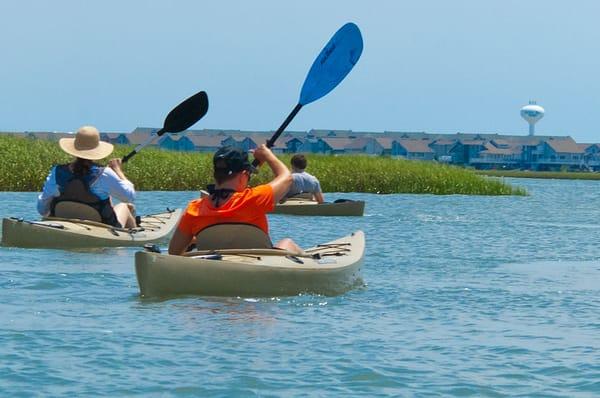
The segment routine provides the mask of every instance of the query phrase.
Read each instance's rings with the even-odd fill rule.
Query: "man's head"
[[[307,161],[304,155],[302,154],[295,154],[291,159],[291,164],[293,169],[298,170],[302,170],[306,169],[307,165]]]
[[[214,177],[217,184],[221,184],[234,178],[245,171],[249,176],[255,170],[248,158],[248,154],[247,152],[231,146],[223,146],[214,154],[213,159]]]

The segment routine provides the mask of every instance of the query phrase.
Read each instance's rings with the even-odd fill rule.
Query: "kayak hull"
[[[140,227],[128,230],[113,227],[91,221],[50,218],[40,221],[30,221],[12,218],[4,218],[2,224],[2,245],[27,248],[54,248],[59,249],[109,247],[142,246],[147,243],[159,242],[167,238],[172,232],[176,226],[181,213],[180,208],[172,211],[145,216],[141,218]]]
[[[267,249],[262,251],[258,249],[241,250],[238,254],[226,254],[218,255],[218,259],[178,256],[147,252],[137,252],[135,256],[135,268],[141,295],[145,297],[162,297],[188,295],[240,297],[268,297],[297,295],[301,293],[310,293],[328,295],[338,295],[363,284],[360,274],[364,253],[365,241],[363,231],[357,231],[351,235],[315,248],[307,249],[306,253],[319,253],[321,258],[291,258],[281,255],[270,255],[266,252],[273,252],[277,250]],[[256,250],[257,255],[251,254],[252,250]]]
[[[315,201],[309,200],[304,200],[290,199],[283,203],[277,204],[273,212],[275,214],[282,214],[306,216],[364,216],[365,201],[351,201],[323,203],[320,204]]]

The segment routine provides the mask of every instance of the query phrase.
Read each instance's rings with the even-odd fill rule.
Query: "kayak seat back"
[[[226,223],[222,224],[218,224],[207,227],[200,231],[196,236],[196,250],[236,249],[273,248],[273,245],[268,235],[261,229],[255,225],[240,223]]]
[[[313,200],[313,194],[304,192],[305,193],[300,193],[292,196],[290,197],[284,198],[283,202],[290,200]]]
[[[54,215],[55,217],[73,219],[79,219],[93,221],[102,223],[102,219],[100,213],[93,207],[83,203],[70,201],[62,201],[55,204]]]

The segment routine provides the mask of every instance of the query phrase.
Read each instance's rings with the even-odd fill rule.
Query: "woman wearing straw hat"
[[[109,161],[107,167],[102,167],[92,162],[109,156],[113,150],[113,144],[101,141],[98,130],[92,126],[82,126],[77,132],[74,138],[63,138],[59,140],[59,146],[65,152],[76,157],[71,163],[53,166],[47,178],[37,204],[38,212],[43,216],[51,216],[62,217],[61,212],[64,205],[76,207],[82,204],[87,208],[92,207],[98,214],[96,215],[101,222],[117,227],[132,228],[136,226],[133,202],[135,198],[135,191],[134,186],[126,177],[121,168],[121,159],[117,158]],[[112,206],[111,196],[118,198],[122,203]]]

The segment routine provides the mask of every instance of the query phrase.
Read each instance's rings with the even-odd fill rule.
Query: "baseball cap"
[[[252,172],[256,170],[249,161],[247,152],[231,146],[225,146],[218,149],[213,158],[213,165],[215,170],[225,171],[228,175],[245,170]]]

